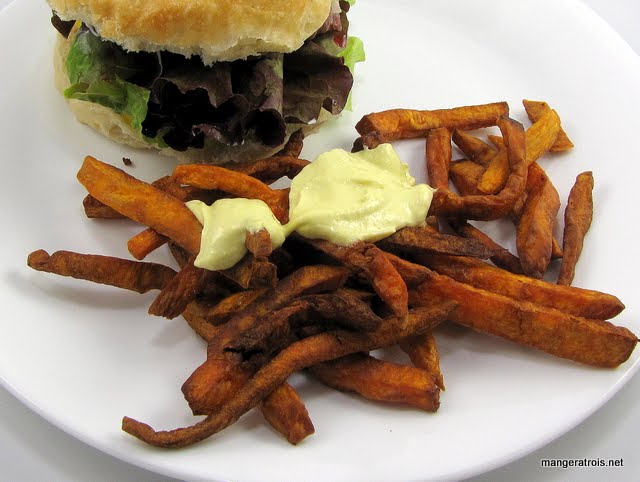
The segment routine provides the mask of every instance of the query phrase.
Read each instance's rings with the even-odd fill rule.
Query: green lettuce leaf
[[[137,63],[140,58],[133,59],[109,42],[104,42],[88,30],[81,30],[78,34],[70,49],[66,64],[68,77],[71,84],[64,92],[65,98],[87,101],[107,107],[128,118],[132,127],[137,131],[141,131],[141,125],[147,114],[147,104],[150,94],[150,90],[134,84],[126,80],[145,72],[148,62]]]
[[[342,51],[338,53],[338,57],[342,57],[345,64],[349,69],[353,76],[355,69],[355,64],[366,60],[365,52],[363,43],[361,39],[354,36],[348,38],[346,47]],[[352,112],[352,92],[350,91],[344,108]]]
[[[361,39],[354,36],[349,36],[346,47],[336,55],[343,58],[345,64],[353,74],[355,68],[355,64],[366,60],[365,52],[363,43]]]

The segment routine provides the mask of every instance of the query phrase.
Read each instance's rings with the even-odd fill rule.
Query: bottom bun
[[[337,117],[324,109],[320,113],[318,121],[311,125],[305,124],[288,124],[284,143],[278,146],[267,146],[249,136],[241,145],[229,145],[218,142],[212,139],[207,139],[204,147],[200,149],[190,148],[185,151],[177,151],[169,147],[160,148],[145,141],[141,134],[132,128],[123,116],[104,106],[90,102],[73,99],[67,99],[67,103],[78,121],[89,126],[104,136],[121,144],[141,149],[153,149],[164,155],[176,158],[181,163],[199,163],[222,164],[232,161],[242,162],[269,157],[275,154],[282,149],[292,133],[302,129],[306,136],[316,132],[321,124],[332,118]],[[70,85],[66,70],[66,61],[75,31],[66,39],[58,34],[54,54],[54,67],[55,85],[62,94]]]

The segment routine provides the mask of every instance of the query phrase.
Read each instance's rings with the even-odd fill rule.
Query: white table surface
[[[635,376],[628,384],[595,414],[573,430],[530,455],[472,480],[477,482],[536,481],[635,481],[640,480],[640,459],[637,435],[640,431],[640,410],[636,406],[640,398],[640,376]],[[166,482],[174,480],[131,466],[80,442],[53,426],[23,405],[0,386],[0,481],[79,481]],[[582,0],[600,15],[640,54],[640,2],[636,0]],[[624,466],[620,468],[578,468],[564,469],[539,467],[542,458],[587,459],[623,459]],[[11,0],[0,0],[1,11]]]

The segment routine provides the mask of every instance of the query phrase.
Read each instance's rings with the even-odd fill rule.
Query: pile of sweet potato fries
[[[355,150],[399,139],[424,138],[428,179],[437,190],[423,227],[406,227],[378,242],[339,246],[323,240],[292,235],[280,249],[272,250],[268,231],[246,234],[247,255],[234,267],[217,272],[194,267],[194,256],[199,252],[202,227],[184,202],[195,198],[209,203],[228,196],[262,199],[283,224],[288,218],[288,189],[273,189],[269,185],[284,176],[292,178],[309,162],[299,158],[303,139],[297,134],[279,156],[229,166],[181,165],[169,176],[147,184],[110,165],[88,156],[76,176],[90,194],[84,199],[85,213],[92,218],[128,218],[147,227],[127,243],[134,260],[61,251],[51,254],[39,249],[29,255],[27,264],[34,269],[137,291],[160,290],[148,313],[169,318],[183,316],[196,333],[207,341],[207,359],[185,382],[181,389],[193,413],[207,417],[189,427],[162,432],[125,416],[121,427],[127,432],[154,446],[185,447],[219,432],[254,407],[259,407],[266,420],[292,443],[298,443],[315,430],[302,400],[286,380],[292,373],[305,370],[326,385],[379,401],[403,404],[436,412],[444,385],[433,329],[442,322],[456,323],[561,357],[596,367],[615,367],[627,360],[639,339],[627,329],[605,321],[619,314],[625,306],[613,295],[570,286],[585,235],[591,223],[593,180],[589,172],[580,174],[568,198],[562,243],[553,238],[560,204],[559,194],[537,161],[544,154],[573,148],[556,112],[543,102],[523,102],[532,124],[527,130],[510,117],[506,102],[429,111],[398,109],[366,115],[356,126],[360,136],[353,145]],[[504,248],[467,221],[507,218],[516,225],[516,254]],[[375,358],[370,351],[398,344],[412,362],[403,365]],[[166,243],[180,270],[142,259]],[[558,283],[541,280],[553,259],[562,259]],[[489,136],[490,145],[469,131],[497,125],[502,137]],[[452,161],[452,142],[465,154],[465,159]]]

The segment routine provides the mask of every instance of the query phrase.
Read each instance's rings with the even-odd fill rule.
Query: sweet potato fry
[[[214,402],[219,403],[229,397],[230,392],[225,391],[237,388],[238,379],[233,375],[233,383],[213,385],[204,384],[199,378],[208,376],[210,370],[220,371],[223,378],[231,377],[226,369],[221,369],[221,364],[237,365],[238,361],[237,357],[228,358],[230,353],[227,348],[238,341],[239,337],[251,331],[256,332],[262,324],[265,330],[259,336],[266,336],[271,326],[280,322],[270,316],[290,304],[294,299],[304,295],[335,291],[347,280],[348,272],[346,268],[322,265],[310,265],[299,269],[285,279],[281,280],[274,289],[269,290],[239,311],[224,324],[215,338],[208,345],[206,365],[213,364],[210,368],[195,371],[183,385],[182,391],[192,410],[202,410],[206,407],[212,408]],[[214,364],[211,360],[217,360]]]
[[[560,119],[555,111],[549,110],[534,123],[525,133],[526,143],[526,158],[529,165],[533,163],[549,150],[557,138],[560,130]],[[505,183],[509,173],[509,167],[504,142],[499,142],[495,137],[491,140],[498,149],[498,153],[491,161],[482,177],[478,183],[478,189],[482,192],[489,194],[493,194],[499,191]]]
[[[257,258],[250,254],[246,254],[234,267],[219,271],[224,277],[237,283],[241,288],[248,289],[256,289],[276,286],[277,280],[277,267],[266,258]]]
[[[431,277],[416,289],[411,291],[411,306],[420,306],[423,300],[429,300],[434,296],[455,301],[458,305],[448,316],[451,321],[525,345],[529,346],[556,356],[596,367],[616,367],[628,359],[638,341],[637,337],[626,328],[616,326],[606,321],[582,318],[522,300],[518,300],[479,289],[444,276],[431,272]]]
[[[465,155],[468,159],[484,167],[487,167],[498,152],[495,148],[476,137],[466,132],[459,129],[455,129],[452,134],[452,140],[456,145]]]
[[[268,288],[259,288],[261,289],[246,290],[234,293],[224,298],[212,306],[208,306],[201,303],[189,305],[194,312],[209,323],[213,325],[219,325],[223,324],[240,311],[266,292]]]
[[[394,109],[365,115],[356,125],[356,129],[361,136],[361,144],[372,149],[380,144],[399,139],[425,137],[431,129],[442,127],[450,129],[460,129],[469,130],[496,125],[497,118],[507,115],[509,111],[507,102],[500,102],[489,104],[459,107],[449,109],[433,110]]]
[[[191,303],[183,310],[182,315],[189,326],[193,329],[196,334],[206,341],[210,341],[218,333],[219,328],[202,316],[203,311],[204,311],[198,302],[196,301]]]
[[[293,156],[298,157],[302,152],[305,134],[303,129],[300,129],[291,134],[289,138],[283,147],[279,152],[275,154],[275,157],[282,156]]]
[[[491,159],[486,168],[486,169],[478,181],[477,189],[481,192],[487,194],[494,194],[500,191],[503,187],[509,175],[510,167],[506,146],[503,145],[498,148],[496,155]]]
[[[324,384],[341,391],[356,393],[367,399],[379,401],[406,405],[435,413],[439,407],[439,389],[430,373],[425,370],[410,366],[397,364],[377,359],[369,355],[358,353],[309,367],[310,372]]]
[[[504,188],[498,193],[494,195],[479,195],[459,196],[448,190],[439,189],[435,192],[429,213],[437,216],[481,220],[493,220],[506,216],[512,209],[515,203],[521,196],[525,189],[527,173],[524,130],[522,125],[512,119],[506,118],[500,118],[497,122],[505,138],[510,140],[506,143],[510,169],[510,173]]]
[[[517,300],[522,300],[548,307],[579,317],[597,319],[610,319],[619,314],[626,307],[617,297],[601,292],[573,287],[560,286],[549,282],[511,273],[478,260],[470,258],[437,255],[437,256],[422,257],[420,261],[439,273],[478,288],[507,296]],[[419,273],[425,279],[425,273]],[[420,269],[414,267],[415,272]]]
[[[449,130],[445,128],[437,128],[432,130],[427,134],[426,147],[426,167],[429,184],[436,189],[440,188],[449,189],[449,168],[451,161],[451,135]]]
[[[289,155],[278,155],[272,157],[244,163],[233,163],[225,164],[224,167],[255,178],[266,184],[270,184],[283,177],[287,177],[291,179],[297,175],[310,161]]]
[[[156,431],[148,425],[125,416],[122,421],[122,430],[149,444],[160,447],[175,448],[191,445],[203,440],[234,423],[239,418],[289,377],[291,373],[325,361],[338,358],[353,353],[368,351],[395,344],[406,337],[431,329],[446,319],[453,306],[451,302],[438,300],[427,307],[410,311],[408,316],[388,318],[376,331],[356,335],[345,330],[339,330],[313,336],[292,344],[282,351],[268,364],[259,370],[253,378],[235,393],[234,397],[219,410],[192,426],[168,431]]]
[[[264,228],[256,232],[247,231],[245,238],[245,245],[248,251],[256,258],[265,258],[271,255],[273,248],[269,231]]]
[[[269,314],[267,323],[255,323],[239,334],[227,344],[225,350],[216,357],[208,356],[204,363],[200,365],[182,385],[182,392],[194,415],[199,415],[212,413],[219,409],[251,376],[272,354],[280,349],[291,337],[289,318],[297,314],[301,308],[288,306],[273,312]],[[210,344],[215,343],[217,337],[224,335],[224,325],[216,327],[215,337],[208,340]]]
[[[593,214],[593,201],[592,194],[594,183],[592,172],[588,171],[578,175],[569,195],[564,217],[565,223],[563,241],[563,257],[557,282],[561,285],[571,285],[574,277],[576,265],[581,253],[585,236],[591,225]]]
[[[168,242],[168,238],[160,234],[152,228],[147,228],[128,240],[127,245],[128,251],[135,259],[142,260],[151,253]]]
[[[409,261],[394,254],[385,251],[384,254],[398,272],[409,288],[414,288],[421,284],[429,278],[429,271],[423,266]],[[431,259],[431,256],[426,258]]]
[[[199,251],[202,227],[196,218],[183,203],[174,197],[144,182],[134,178],[120,169],[87,156],[77,175],[78,179],[95,198],[131,219],[153,229],[162,234],[172,239],[191,253],[196,255]]]
[[[527,182],[527,196],[516,229],[516,246],[522,269],[525,274],[535,278],[542,278],[548,267],[552,254],[553,231],[560,205],[560,199],[557,191],[542,168],[535,163],[529,166]]]
[[[551,258],[554,259],[562,259],[564,255],[562,247],[559,244],[555,236],[552,240],[552,251]]]
[[[427,216],[425,220],[425,225],[433,229],[438,232],[440,231],[440,223],[437,217],[435,216]]]
[[[348,290],[340,289],[333,293],[308,295],[298,298],[293,304],[303,307],[307,318],[311,318],[315,321],[321,320],[334,323],[340,327],[352,329],[358,331],[369,331],[377,328],[382,321],[379,316],[372,311],[368,303],[353,295]]]
[[[207,271],[197,267],[193,264],[195,256],[192,256],[187,263],[170,282],[166,284],[160,293],[152,303],[148,311],[152,315],[165,317],[169,319],[173,319],[182,313],[189,303],[195,300],[199,288],[207,277]]]
[[[66,251],[57,251],[50,255],[44,250],[33,251],[28,257],[27,265],[36,270],[112,286],[142,293],[155,289],[162,289],[177,274],[174,270],[161,264],[135,261],[108,256],[82,254]]]
[[[188,165],[177,165],[171,177],[177,182],[204,189],[217,189],[238,197],[261,200],[266,203],[280,222],[286,223],[288,219],[288,190],[273,190],[260,181],[246,174],[218,166],[201,164],[192,164]]]
[[[136,259],[141,260],[163,245],[168,242],[168,238],[160,234],[152,228],[147,228],[135,236],[129,239],[127,244],[129,252]],[[168,175],[153,182],[152,186],[157,188],[175,197],[181,201],[187,201],[197,194],[187,187],[181,186],[174,182]]]
[[[440,367],[440,359],[435,337],[432,332],[426,332],[402,340],[399,344],[401,348],[409,357],[413,365],[428,372],[433,378],[437,387],[441,390],[445,390],[444,379]]]
[[[191,256],[186,250],[172,241],[169,241],[168,245],[171,254],[180,268],[184,267],[188,262]]]
[[[485,259],[491,257],[495,251],[474,238],[468,238],[439,233],[428,227],[406,227],[399,230],[392,235],[376,243],[385,250],[397,253],[409,253],[413,254],[428,253],[449,254],[463,256],[468,256]]]
[[[230,353],[236,356],[241,356],[243,361],[248,362],[254,366],[262,366],[274,354],[287,345],[293,338],[292,324],[294,317],[297,321],[299,315],[305,310],[304,304],[293,303],[268,314],[265,321],[258,321],[237,335],[234,339],[229,341],[224,348],[224,353]],[[212,340],[210,347],[216,341]]]
[[[300,307],[293,307],[289,306],[272,312],[269,317],[269,323],[261,323],[250,326],[227,345],[226,352],[219,357],[208,357],[206,361],[196,369],[182,386],[182,392],[194,415],[204,415],[218,410],[233,394],[233,390],[248,380],[255,371],[270,355],[273,351],[277,351],[290,338],[289,318],[300,311]],[[221,332],[225,328],[218,326],[215,330],[215,336],[225,336]],[[243,353],[251,358],[251,363],[244,363]],[[219,380],[217,384],[206,384],[212,380]],[[209,342],[215,343],[214,338],[208,338]]]
[[[223,351],[227,344],[232,342],[239,334],[246,331],[256,323],[262,321],[269,314],[287,305],[295,298],[303,295],[336,290],[343,285],[349,273],[345,268],[325,265],[309,265],[299,269],[289,276],[279,281],[277,285],[238,313],[223,325],[223,332],[209,346],[208,352],[214,356],[218,355]]]
[[[182,386],[182,392],[191,410],[194,415],[202,415],[214,413],[227,402],[232,395],[242,388],[251,377],[254,372],[253,368],[241,363],[240,357],[228,357],[226,358],[209,358],[195,369]]]
[[[263,416],[275,430],[282,434],[290,443],[295,445],[299,443],[308,436],[314,433],[315,429],[304,404],[302,400],[294,388],[285,381],[279,385],[268,395],[260,402],[259,406]]]
[[[527,152],[527,163],[531,164],[536,161],[552,148],[558,138],[561,129],[560,124],[560,119],[556,111],[551,109],[547,111],[535,122],[527,130],[526,138]]]
[[[489,250],[494,253],[488,258],[497,266],[517,274],[522,274],[522,270],[519,259],[508,250],[498,244],[486,234],[476,227],[466,222],[454,222],[450,225],[458,234],[465,237],[474,239],[481,243]]]
[[[527,188],[521,197],[515,203],[509,216],[513,222],[517,225],[522,215],[525,203],[527,199]],[[551,258],[556,260],[563,257],[562,249],[554,236],[552,239]],[[540,166],[535,161],[529,165],[527,178],[529,178],[529,173],[531,172],[534,178],[539,178],[539,174],[541,170]],[[493,144],[499,148],[504,148],[504,142],[502,137],[490,135],[489,138]]]
[[[522,101],[529,120],[533,123],[537,122],[547,112],[551,110],[550,106],[545,102],[541,101],[525,100]],[[575,146],[561,127],[556,140],[549,150],[552,152],[563,152],[571,149]]]
[[[483,167],[475,162],[470,160],[463,159],[451,163],[450,168],[450,177],[453,184],[461,196],[481,194],[477,187],[479,181],[484,171]]]
[[[89,194],[83,199],[83,206],[85,214],[88,218],[105,219],[122,219],[126,217],[124,216],[110,207],[99,201]]]
[[[349,246],[339,246],[327,241],[319,239],[313,240],[306,238],[299,237],[301,240],[338,261],[357,274],[362,274],[371,284],[374,290],[387,305],[399,316],[406,315],[407,311],[407,289],[406,285],[391,263],[387,259],[382,251],[374,245],[369,243],[359,242]]]

